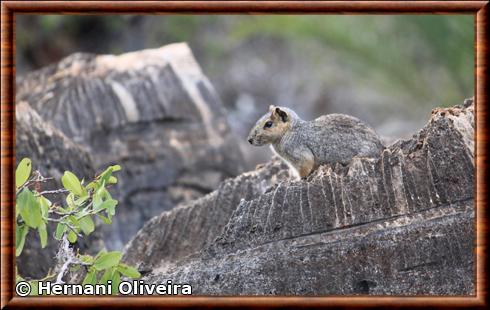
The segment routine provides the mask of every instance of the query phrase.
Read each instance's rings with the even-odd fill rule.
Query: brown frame
[[[489,82],[488,77],[488,28],[489,12],[488,1],[417,1],[161,1],[130,1],[2,1],[1,6],[1,204],[1,307],[70,307],[119,307],[142,306],[146,307],[217,306],[246,306],[267,307],[286,306],[290,307],[305,306],[349,306],[353,307],[370,306],[413,306],[467,307],[478,308],[487,306],[487,288],[485,267],[487,263],[487,244],[486,233],[488,229],[486,205],[487,200],[486,181],[488,130],[485,120],[488,116],[488,99],[486,86]],[[14,203],[13,173],[15,164],[15,76],[15,14],[48,14],[46,13],[69,14],[120,14],[124,13],[141,14],[190,14],[194,13],[217,14],[294,14],[360,14],[364,13],[391,14],[473,14],[475,18],[475,72],[476,126],[475,140],[476,144],[476,256],[476,296],[464,297],[315,297],[159,297],[15,297],[13,293],[15,252],[13,227],[14,221],[13,207]]]

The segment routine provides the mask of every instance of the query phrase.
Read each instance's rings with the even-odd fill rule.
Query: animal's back
[[[306,130],[315,133],[308,137],[308,146],[313,153],[318,164],[339,162],[344,163],[348,163],[354,156],[369,157],[378,157],[383,148],[383,146],[378,136],[374,130],[360,120],[354,117],[342,114],[327,114],[305,124],[309,128]]]

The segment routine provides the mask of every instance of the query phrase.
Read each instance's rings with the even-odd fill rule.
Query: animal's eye
[[[268,121],[264,124],[264,128],[268,128],[272,127],[273,123],[272,121]]]

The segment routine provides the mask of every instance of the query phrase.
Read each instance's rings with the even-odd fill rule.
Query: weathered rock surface
[[[271,189],[280,182],[286,180],[289,175],[286,170],[286,165],[277,159],[273,162],[251,173],[245,173],[233,179],[228,179],[221,183],[217,190],[201,198],[187,204],[179,206],[156,217],[147,222],[134,238],[129,242],[125,249],[124,261],[144,271],[174,262],[197,251],[211,244],[222,231],[228,220],[241,200],[249,200]]]
[[[94,177],[95,173],[90,155],[78,145],[74,143],[62,133],[47,123],[31,108],[27,102],[19,102],[16,106],[16,158],[17,164],[22,158],[27,157],[31,159],[33,164],[33,169],[37,170],[45,177],[50,177],[54,179],[40,185],[42,190],[50,190],[62,188],[58,181],[66,170],[71,171],[81,178],[90,179]],[[25,277],[39,279],[47,275],[49,269],[54,267],[56,263],[55,257],[58,247],[58,242],[53,238],[52,234],[48,234],[48,244],[46,248],[41,249],[38,235],[36,231],[31,230],[27,236],[26,242],[22,253],[17,259],[17,266],[20,274]],[[101,234],[96,231],[88,237],[80,240],[77,245],[84,252],[94,254],[104,247]],[[55,194],[48,194],[45,196],[54,203],[62,201],[63,197]],[[54,233],[55,225],[49,225],[49,231]]]
[[[229,129],[221,103],[212,86],[201,71],[186,44],[173,44],[157,49],[145,50],[116,56],[108,55],[74,54],[53,65],[34,72],[18,80],[17,90],[17,100],[27,101],[43,118],[71,139],[85,148],[92,156],[96,170],[100,170],[111,164],[120,164],[122,168],[114,196],[119,200],[118,214],[106,234],[106,243],[109,248],[121,248],[148,219],[183,202],[191,201],[215,189],[221,181],[242,171],[242,157],[237,144]]]
[[[179,208],[150,221],[126,250],[126,257],[142,266],[151,267],[152,272],[143,279],[147,282],[162,283],[169,278],[175,283],[190,283],[197,294],[272,294],[276,295],[377,294],[402,295],[425,294],[459,295],[474,294],[475,285],[474,230],[474,113],[472,100],[467,100],[464,105],[446,109],[436,109],[426,126],[410,139],[398,141],[384,150],[379,159],[356,158],[347,166],[322,166],[306,180],[281,180],[262,192],[229,200],[205,202],[227,194],[225,182],[219,189],[192,205]],[[265,171],[259,170],[227,182],[239,183],[251,179],[259,183]],[[228,222],[220,232],[199,236],[213,226],[215,221],[220,223]],[[197,245],[193,254],[186,250],[184,256],[177,241]],[[198,212],[198,206],[205,206],[207,212]],[[210,215],[215,210],[234,210]],[[225,216],[231,213],[228,219],[218,219],[218,215]],[[178,215],[192,210],[194,215]],[[209,242],[211,236],[217,236],[213,242]],[[175,223],[180,223],[176,231]]]
[[[17,163],[25,157],[31,158],[33,165],[33,169],[39,170],[43,176],[55,178],[58,181],[66,170],[71,171],[81,178],[90,178],[94,177],[95,171],[93,167],[92,157],[79,145],[75,143],[61,132],[42,119],[38,113],[26,102],[20,101],[16,106],[16,159]]]

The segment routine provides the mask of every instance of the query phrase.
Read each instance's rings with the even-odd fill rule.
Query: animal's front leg
[[[312,171],[314,167],[314,160],[312,159],[308,159],[304,161],[303,161],[299,167],[298,172],[301,179],[305,179],[309,176]]]
[[[307,147],[303,146],[301,147],[296,147],[292,153],[291,160],[292,164],[297,172],[300,178],[304,179],[310,175],[314,168],[315,164],[315,160],[313,154]]]

